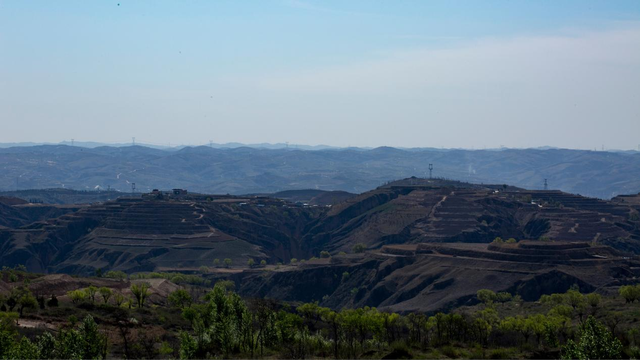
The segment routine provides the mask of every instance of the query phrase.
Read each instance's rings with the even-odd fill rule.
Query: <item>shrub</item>
[[[366,245],[362,243],[357,243],[359,244],[354,245],[352,249],[353,252],[356,253],[363,253],[367,249]]]
[[[461,354],[460,349],[450,345],[447,345],[440,348],[440,352],[446,356],[453,359],[461,358]]]
[[[511,300],[512,300],[512,294],[507,292],[500,292],[496,294],[496,301],[501,303],[505,303]]]
[[[343,272],[342,276],[341,281],[344,282],[348,280],[350,276],[350,273],[345,271],[346,272]]]
[[[52,295],[50,299],[47,303],[48,306],[51,307],[57,307],[59,304],[59,302],[56,296],[54,295]]]
[[[320,253],[320,257],[323,258],[327,258],[331,257],[330,253],[327,251],[321,251]]]
[[[490,304],[496,300],[496,296],[495,292],[492,291],[487,289],[482,289],[477,291],[477,298],[482,302],[486,304]]]
[[[104,273],[104,277],[109,278],[121,280],[123,280],[127,279],[127,274],[121,271],[108,271],[105,275]]]
[[[632,303],[639,299],[640,299],[640,286],[636,285],[626,285],[619,288],[619,294],[625,299],[626,303]]]
[[[491,350],[490,351],[487,357],[490,359],[510,359],[514,358],[514,355],[507,349],[503,348],[500,348]]]

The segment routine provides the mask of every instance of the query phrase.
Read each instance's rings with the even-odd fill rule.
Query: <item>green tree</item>
[[[247,261],[247,265],[251,268],[253,268],[255,265],[255,261],[254,259],[250,259]]]
[[[28,291],[18,300],[18,308],[19,314],[22,318],[23,313],[25,309],[36,309],[38,305],[36,298]]]
[[[267,265],[266,259],[265,261],[264,259],[260,261],[260,266],[264,267],[265,266]]]
[[[220,263],[220,261],[217,257],[216,259],[214,259],[213,263],[214,267],[219,267]]]
[[[490,290],[486,289],[482,289],[477,291],[477,299],[486,304],[490,304],[494,302],[496,299],[496,293]]]
[[[23,337],[9,348],[6,355],[6,358],[11,359],[36,359],[40,358],[40,353],[38,348],[36,344],[32,343],[27,337]]]
[[[85,300],[87,296],[85,291],[80,290],[74,290],[67,292],[67,296],[72,300],[72,303],[77,305]]]
[[[169,294],[168,298],[168,302],[173,306],[182,309],[186,308],[191,306],[192,302],[192,298],[190,294],[186,290],[182,289],[178,289]]]
[[[124,302],[125,300],[125,298],[123,294],[119,292],[115,292],[114,297],[114,299],[116,306],[120,307]]]
[[[225,258],[224,260],[224,264],[226,268],[229,268],[231,266],[232,262],[233,261],[229,258]]]
[[[113,293],[113,292],[110,288],[104,287],[102,287],[98,289],[98,291],[103,299],[104,303],[107,304]]]
[[[95,296],[98,290],[98,288],[92,285],[84,289],[85,292],[87,296],[91,301],[93,303],[95,303]]]
[[[622,344],[617,338],[592,316],[589,316],[581,327],[577,342],[570,339],[562,349],[562,359],[615,359],[620,357],[622,349]]]
[[[21,318],[25,309],[37,309],[38,305],[37,299],[33,295],[29,289],[24,286],[20,286],[12,289],[9,295],[7,302],[10,306],[10,312],[17,306],[19,315]]]
[[[331,257],[331,254],[327,251],[321,251],[320,253],[320,257],[323,258],[327,258]]]
[[[78,330],[80,334],[82,354],[82,358],[87,359],[102,359],[106,358],[107,352],[107,336],[103,334],[98,330],[98,326],[91,315],[87,315],[83,320]]]
[[[132,284],[131,287],[131,291],[134,296],[136,300],[138,308],[142,308],[144,305],[145,301],[149,294],[149,284],[144,282],[142,283],[136,284]]]
[[[564,298],[565,298],[565,302],[575,310],[576,309],[581,305],[585,304],[585,298],[579,291],[575,290],[570,290],[565,293]]]
[[[585,296],[587,302],[592,309],[592,314],[595,314],[601,302],[601,295],[596,293],[590,293]]]
[[[619,288],[619,294],[625,299],[626,303],[632,303],[639,299],[640,299],[640,286],[636,285],[626,285]]]

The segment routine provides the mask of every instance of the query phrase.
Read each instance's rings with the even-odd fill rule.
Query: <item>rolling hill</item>
[[[147,192],[153,189],[185,188],[195,192],[225,194],[274,193],[279,191],[308,189],[335,190],[358,193],[373,189],[389,181],[412,176],[429,177],[428,164],[434,164],[433,176],[477,183],[505,183],[528,189],[543,189],[544,179],[548,179],[549,188],[577,194],[606,199],[622,194],[632,194],[640,191],[640,152],[605,152],[553,149],[458,150],[377,148],[369,150],[348,148],[314,150],[249,148],[245,147],[223,149],[204,147],[190,147],[168,150],[148,148],[142,146],[85,148],[60,145],[0,148],[0,190],[66,188],[79,190],[112,189],[129,193],[134,182],[138,191]]]

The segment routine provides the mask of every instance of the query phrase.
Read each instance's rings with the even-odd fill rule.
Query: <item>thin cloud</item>
[[[364,12],[357,12],[340,10],[326,7],[320,6],[307,2],[299,0],[286,0],[282,3],[286,6],[298,9],[322,13],[333,14],[347,15],[364,16],[379,16],[379,14],[370,13]]]
[[[568,77],[574,77],[578,83],[590,77],[605,78],[624,72],[637,77],[640,60],[640,25],[633,28],[612,30],[600,32],[583,32],[581,36],[550,36],[482,39],[452,48],[422,48],[398,51],[379,59],[325,68],[310,69],[306,71],[262,77],[257,84],[263,89],[283,91],[342,93],[372,93],[429,87],[455,86],[462,87],[476,84],[519,83],[525,86],[546,81],[568,85]],[[555,78],[556,72],[565,75]]]

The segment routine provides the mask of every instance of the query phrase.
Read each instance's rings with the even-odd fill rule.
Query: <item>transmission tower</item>
[[[71,146],[74,146],[74,139],[71,139]]]
[[[548,183],[547,179],[544,179],[544,190],[548,190]]]
[[[430,163],[428,166],[429,170],[429,179],[432,179],[432,176],[433,164]]]
[[[135,194],[136,189],[136,185],[135,183],[131,183],[132,193],[133,194]]]
[[[132,137],[132,146],[135,146],[135,137]]]

